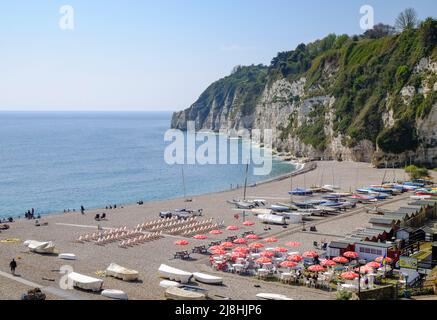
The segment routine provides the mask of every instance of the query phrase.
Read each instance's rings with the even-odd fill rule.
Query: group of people
[[[6,218],[0,219],[0,223],[10,223],[14,222],[14,221],[13,217],[10,217]]]
[[[117,205],[115,203],[112,207],[112,205],[106,206],[106,210],[113,209],[117,209]]]
[[[24,215],[26,219],[30,220],[35,219],[40,219],[41,217],[39,213],[36,217],[35,214],[35,209],[33,208],[31,209],[24,213],[26,214]]]

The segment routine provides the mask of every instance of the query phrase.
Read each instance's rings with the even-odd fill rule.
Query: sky
[[[437,0],[339,0],[335,1],[317,0],[294,1],[290,0],[81,0],[46,1],[3,0],[0,5],[0,111],[173,111],[188,108],[211,83],[229,74],[235,65],[268,64],[278,52],[294,49],[299,43],[305,43],[319,39],[330,33],[343,34],[360,34],[364,31],[360,27],[360,9],[364,4],[374,7],[375,23],[381,22],[393,24],[398,13],[409,7],[415,8],[420,19],[437,15]],[[62,30],[59,21],[67,16],[59,11],[65,4],[74,9],[74,29]]]

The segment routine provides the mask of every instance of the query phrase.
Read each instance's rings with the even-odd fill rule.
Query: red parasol
[[[288,252],[288,249],[287,249],[283,247],[277,247],[273,250],[276,252],[280,253],[284,253]]]
[[[235,244],[246,244],[247,242],[247,240],[243,238],[239,238],[235,240],[232,242]]]
[[[318,257],[318,253],[314,251],[306,251],[308,252],[304,252],[303,255],[305,257],[312,257],[310,258]]]
[[[256,263],[261,264],[265,264],[270,263],[273,261],[269,258],[265,257],[262,257],[258,259],[257,258]]]
[[[223,233],[221,230],[213,230],[209,232],[210,234],[215,235],[219,235]]]
[[[350,259],[355,259],[359,257],[359,254],[355,252],[351,251],[348,251],[344,253],[343,256]]]
[[[200,240],[204,240],[208,238],[207,236],[203,235],[196,235],[192,237],[195,239]]]
[[[385,258],[381,256],[382,257],[378,257],[375,259],[375,263],[376,262],[382,263],[385,259],[386,262],[390,264],[391,263],[393,262],[393,259],[388,257],[385,257]]]
[[[249,245],[250,248],[257,249],[263,248],[265,246],[261,243],[253,243]]]
[[[225,242],[220,245],[224,248],[233,248],[235,245],[231,242]]]
[[[240,229],[236,226],[228,226],[226,229],[229,231],[237,231]]]
[[[274,238],[275,237],[272,237],[264,239],[265,242],[270,243],[274,243],[278,242],[278,239]]]
[[[339,256],[332,259],[335,262],[344,264],[349,262],[349,260],[344,257]]]
[[[233,252],[245,253],[245,254],[249,252],[249,249],[245,247],[237,247],[233,249]]]
[[[275,254],[273,252],[269,251],[265,251],[261,253],[260,256],[265,257],[273,257]]]
[[[210,251],[218,250],[222,250],[223,248],[222,246],[217,245],[215,246],[211,246],[208,250],[208,251],[212,252]]]
[[[371,268],[380,268],[381,264],[375,261],[373,261],[368,263],[365,265]]]
[[[189,243],[187,240],[186,240],[177,240],[179,241],[175,241],[175,245],[185,246],[190,244]]]
[[[331,260],[325,260],[321,262],[322,267],[323,266],[332,267],[337,265],[337,263],[335,261]]]
[[[289,256],[287,259],[287,260],[295,262],[299,262],[303,260],[303,257],[299,255],[291,255],[293,256]]]
[[[215,249],[217,250],[213,250],[211,253],[214,255],[225,255],[226,253],[226,251],[222,249]]]
[[[245,226],[250,226],[248,227],[255,225],[255,223],[251,221],[246,221],[242,224]]]
[[[284,261],[280,263],[280,266],[286,268],[292,268],[297,266],[298,265],[294,262],[290,261]]]
[[[251,235],[247,235],[246,238],[246,239],[253,240],[259,240],[260,238],[259,236],[254,234],[249,234]]]
[[[318,272],[325,271],[325,268],[323,266],[319,265],[313,265],[309,267],[308,270],[314,272]]]
[[[346,273],[342,273],[340,277],[347,280],[353,280],[359,277],[359,275],[357,273],[353,272],[344,272]]]

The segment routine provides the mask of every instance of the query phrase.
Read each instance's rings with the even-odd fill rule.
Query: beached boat
[[[272,214],[272,210],[270,209],[251,209],[251,211],[250,212],[255,215],[259,215]]]
[[[312,195],[313,193],[314,192],[310,189],[307,189],[297,188],[289,192],[290,195],[303,196],[308,195]]]
[[[181,288],[175,287],[170,287],[166,289],[165,293],[165,297],[170,300],[206,300],[206,296],[204,293],[186,290]]]
[[[162,280],[159,285],[161,285],[159,286],[165,288],[174,287],[178,287],[182,286],[182,284],[178,282],[174,281],[166,280]]]
[[[290,209],[290,207],[288,206],[276,204],[275,205],[271,205],[271,210],[279,212],[283,212],[291,210]]]
[[[193,274],[179,269],[174,268],[170,266],[163,264],[160,265],[158,272],[161,277],[176,281],[183,283],[189,283],[191,279],[193,276]]]
[[[121,300],[128,300],[128,295],[124,292],[120,290],[108,289],[102,291],[101,295],[112,299]]]
[[[271,224],[281,225],[285,225],[286,223],[285,217],[284,216],[274,215],[269,215],[265,214],[267,215],[258,215],[258,219],[264,223]]]
[[[193,273],[193,276],[196,281],[207,284],[213,284],[218,285],[223,283],[223,278],[210,275],[202,273],[198,273],[197,272]]]
[[[51,241],[45,242],[36,241],[32,240],[28,240],[24,242],[24,245],[32,252],[43,254],[52,254],[56,253],[56,248],[55,244]]]
[[[338,208],[333,207],[329,207],[321,205],[322,206],[318,206],[314,207],[328,214],[330,213],[334,213],[338,212]]]
[[[294,212],[288,212],[279,214],[287,219],[289,223],[293,224],[297,224],[302,223],[303,217],[304,215],[300,213]]]
[[[109,276],[120,279],[124,281],[134,281],[138,280],[139,273],[135,270],[131,270],[113,263],[112,262],[106,270],[106,275]]]
[[[256,294],[256,298],[257,297],[264,300],[293,300],[293,299],[288,297],[284,295],[279,294],[267,293],[258,293],[260,294]]]
[[[72,272],[68,274],[68,280],[72,282],[74,287],[76,287],[85,290],[97,292],[101,291],[103,284],[103,280],[91,277],[74,272]]]
[[[76,260],[76,255],[71,253],[62,253],[58,255],[58,258],[65,260]]]
[[[240,201],[234,200],[232,201],[228,201],[228,203],[233,204],[238,208],[241,209],[252,209],[256,207],[255,203],[246,201]]]

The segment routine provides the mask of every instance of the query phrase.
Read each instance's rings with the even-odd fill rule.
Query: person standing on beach
[[[17,265],[16,261],[13,258],[9,265],[10,267],[11,272],[14,276],[15,274],[15,272]]]
[[[84,206],[81,206],[81,213],[84,214],[85,210]]]

